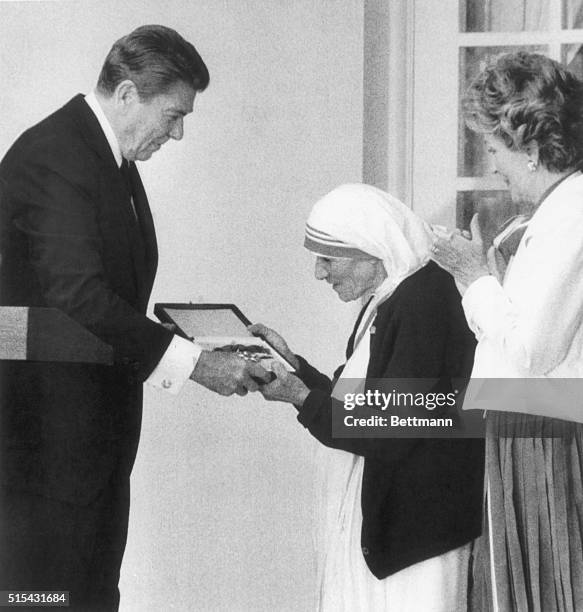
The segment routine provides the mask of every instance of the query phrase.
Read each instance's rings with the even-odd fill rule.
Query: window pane
[[[563,28],[568,29],[576,29],[583,28],[583,0],[563,0]]]
[[[459,114],[460,120],[458,132],[458,176],[483,176],[491,172],[482,136],[471,131],[464,125],[461,103],[462,98],[470,83],[492,58],[502,53],[515,52],[521,50],[533,52],[547,53],[547,46],[510,46],[506,47],[469,47],[460,49],[460,107]]]
[[[549,5],[552,0],[467,0],[461,2],[462,9],[461,22],[461,31],[468,32],[487,32],[526,31],[547,30],[549,21]],[[563,0],[570,4],[576,0]]]
[[[508,191],[466,191],[457,193],[457,226],[461,229],[469,229],[471,220],[474,214],[478,213],[484,244],[486,248],[490,247],[494,238],[498,234],[501,227],[505,221],[518,213],[518,207],[512,202]]]
[[[583,78],[583,44],[576,44],[564,45],[561,50],[561,61],[566,66],[580,78]]]

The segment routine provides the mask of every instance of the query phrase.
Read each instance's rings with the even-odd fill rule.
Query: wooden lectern
[[[19,307],[0,307],[0,360],[15,360],[90,363],[109,365],[113,364],[113,349],[58,309],[53,308]]]

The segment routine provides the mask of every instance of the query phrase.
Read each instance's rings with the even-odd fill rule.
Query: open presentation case
[[[238,307],[233,304],[156,303],[154,313],[161,322],[175,325],[175,333],[194,342],[206,350],[220,350],[241,352],[247,357],[259,362],[268,369],[271,361],[276,360],[283,364],[288,370],[293,371],[293,366],[272,346],[265,339],[252,335],[247,328],[251,323]]]

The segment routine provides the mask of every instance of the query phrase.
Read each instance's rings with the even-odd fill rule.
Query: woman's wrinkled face
[[[319,280],[325,280],[330,283],[342,301],[347,302],[355,300],[377,288],[383,278],[379,272],[379,268],[383,264],[377,259],[328,258],[317,255],[315,266],[315,277]]]
[[[504,181],[508,187],[513,201],[518,202],[528,202],[532,200],[531,194],[533,181],[533,173],[528,169],[529,155],[523,151],[517,151],[509,149],[503,140],[488,133],[485,137],[486,148],[492,160],[493,170],[494,174],[498,174]]]

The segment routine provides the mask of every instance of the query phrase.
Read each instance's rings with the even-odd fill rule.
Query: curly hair
[[[557,62],[545,56],[533,53],[519,52],[501,55],[493,59],[471,84],[463,101],[465,121],[469,128],[480,133],[487,133],[499,138],[512,150],[525,151],[532,142],[537,143],[540,163],[550,171],[561,172],[580,166],[583,162],[583,82]]]

